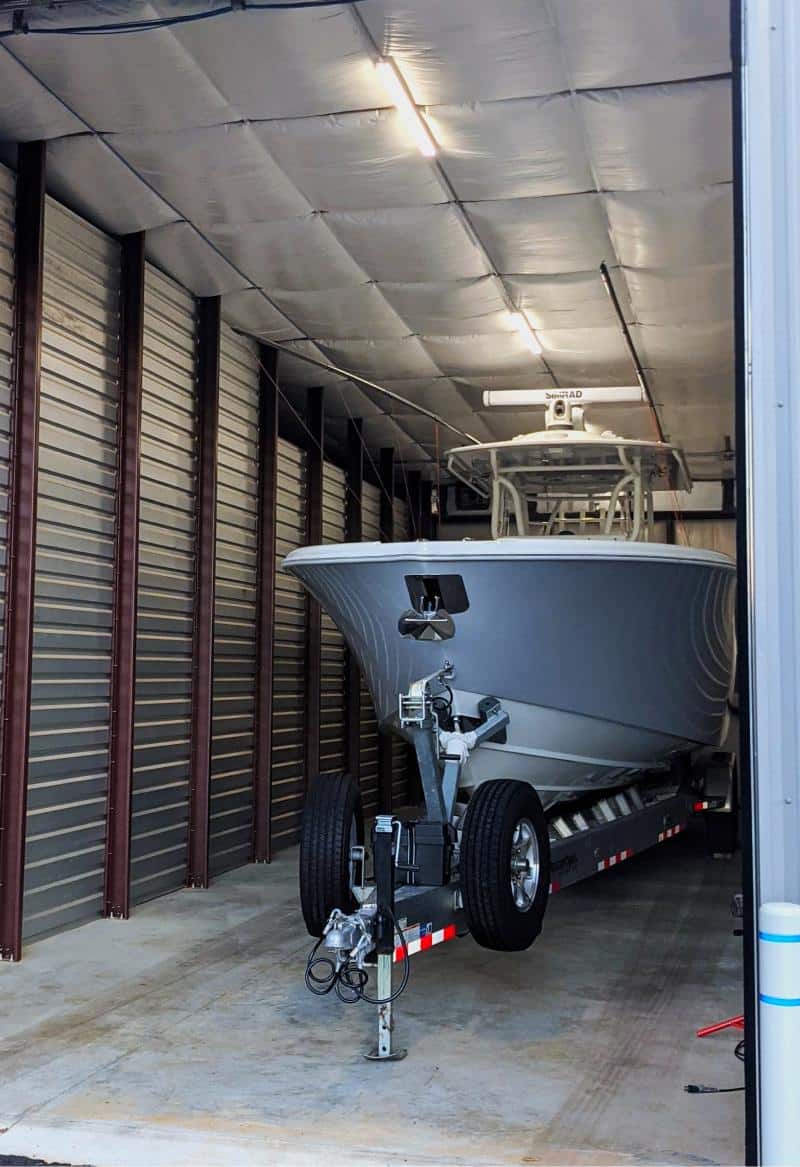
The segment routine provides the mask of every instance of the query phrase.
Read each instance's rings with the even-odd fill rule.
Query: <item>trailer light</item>
[[[376,61],[376,70],[387,92],[420,151],[425,157],[432,158],[437,155],[437,147],[426,122],[415,103],[392,57],[386,57]]]
[[[541,355],[542,348],[536,336],[525,315],[521,312],[515,312],[510,314],[511,320],[516,330],[526,345],[533,355]]]

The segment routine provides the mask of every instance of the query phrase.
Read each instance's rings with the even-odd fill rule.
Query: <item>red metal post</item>
[[[211,747],[212,725],[216,509],[221,300],[218,296],[199,299],[198,372],[198,476],[196,522],[196,574],[192,684],[192,727],[189,818],[190,824],[187,886],[208,887]]]
[[[379,464],[380,490],[380,516],[379,520],[381,542],[394,542],[394,458],[395,452],[393,447],[385,447],[380,449]],[[379,735],[378,756],[378,798],[380,813],[390,813],[392,809],[392,782],[393,760],[392,737],[390,733],[381,731]]]
[[[305,666],[305,784],[319,772],[320,763],[321,681],[321,608],[317,601],[307,596],[307,624]],[[308,482],[306,538],[309,545],[321,544],[323,540],[322,511],[323,495],[324,387],[312,387],[307,392],[306,424],[309,430],[307,441],[308,467]]]
[[[258,533],[257,647],[253,858],[255,862],[269,862],[271,858],[271,808],[273,679],[277,503],[278,401],[277,387],[278,351],[262,345],[260,351],[259,476]]]
[[[136,616],[138,565],[139,485],[142,392],[145,250],[143,231],[122,239],[120,386],[116,529],[113,598],[109,775],[105,870],[104,915],[128,919],[130,908],[130,852],[136,645]]]
[[[350,418],[347,426],[346,509],[345,540],[349,542],[360,542],[362,537],[362,495],[364,450],[362,436],[362,420]],[[347,771],[358,780],[360,776],[361,682],[359,667],[351,651],[347,648],[345,658],[345,763]]]
[[[3,723],[0,750],[0,958],[20,960],[21,949],[33,630],[33,620],[43,288],[45,179],[46,143],[34,142],[19,145],[16,196],[15,246],[15,333],[11,430],[8,555],[5,604],[5,655],[3,665]]]

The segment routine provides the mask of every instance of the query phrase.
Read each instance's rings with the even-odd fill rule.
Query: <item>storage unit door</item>
[[[118,244],[49,199],[45,216],[44,300],[31,721],[24,911],[24,933],[31,936],[99,915],[103,904],[109,746],[112,591],[115,522],[116,438],[119,385],[119,300],[120,256]]]
[[[304,734],[305,728],[305,647],[307,620],[306,594],[299,581],[281,570],[281,562],[288,552],[306,543],[307,483],[307,454],[293,445],[279,438],[278,449],[278,480],[273,678],[272,809],[272,843],[275,850],[297,842],[303,805],[305,782]]]
[[[133,783],[131,893],[135,903],[184,885],[187,861],[194,576],[195,561],[196,435],[196,368],[197,322],[195,301],[184,289],[148,265],[145,278],[145,299],[137,624],[136,691]]]
[[[400,736],[392,735],[392,806],[396,809],[407,805],[409,797],[409,782],[410,748]],[[410,527],[410,511],[406,500],[395,499],[393,505],[394,542],[405,542],[412,538]]]
[[[320,738],[320,768],[322,772],[342,771],[345,766],[346,732],[345,721],[345,640],[329,616],[323,610],[321,625],[321,715]],[[323,543],[343,543],[345,538],[346,483],[345,472],[326,460],[323,466]]]
[[[360,768],[360,779],[365,813],[375,813],[378,806],[378,743],[379,737],[376,718],[371,696],[362,676],[361,685]],[[362,542],[376,542],[380,540],[380,491],[370,483],[364,482],[362,488]]]
[[[210,863],[212,874],[248,862],[252,856],[256,662],[259,378],[258,350],[255,344],[223,325],[221,335],[216,548],[210,834]]]
[[[0,627],[5,627],[5,577],[7,558],[9,457],[11,385],[13,350],[15,176],[8,170],[0,165]],[[0,635],[0,687],[3,674],[4,639]],[[3,694],[0,690],[0,711],[3,707]]]

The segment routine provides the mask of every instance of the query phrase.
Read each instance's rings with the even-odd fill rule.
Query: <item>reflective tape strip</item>
[[[767,942],[780,943],[800,943],[800,935],[794,934],[788,935],[769,933],[759,931],[758,938]]]
[[[680,824],[675,826],[667,828],[658,834],[658,843],[673,837],[685,830],[685,826]]]
[[[407,948],[409,956],[428,949],[436,945],[456,938],[456,925],[453,923],[435,932],[429,933],[407,943]],[[393,962],[401,962],[404,958],[404,949],[402,945],[396,945],[393,956]]]
[[[553,894],[561,890],[561,884],[553,880],[550,885],[549,890],[550,894]]]
[[[633,849],[626,849],[605,859],[599,861],[597,865],[597,872],[606,870],[633,856]]]
[[[760,1002],[770,1005],[784,1007],[800,1007],[800,998],[785,998],[772,996],[765,994],[759,994],[759,998]]]

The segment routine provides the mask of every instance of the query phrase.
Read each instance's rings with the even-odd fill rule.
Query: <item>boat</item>
[[[544,808],[628,783],[633,775],[670,767],[677,758],[721,746],[728,736],[734,653],[734,562],[718,552],[659,541],[654,494],[691,490],[691,477],[681,450],[666,442],[627,439],[591,423],[580,406],[558,397],[548,408],[544,429],[512,439],[455,448],[445,456],[448,473],[484,498],[491,509],[491,539],[342,544],[300,548],[286,557],[283,568],[299,579],[341,630],[367,682],[381,730],[414,740],[414,722],[403,715],[403,700],[423,678],[440,677],[435,705],[440,727],[460,735],[481,724],[488,702],[499,703],[509,718],[505,731],[463,752],[458,797],[464,803],[487,779],[514,779],[533,785]]]

